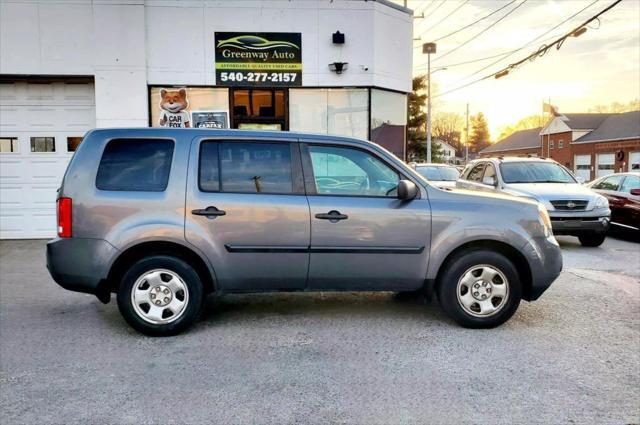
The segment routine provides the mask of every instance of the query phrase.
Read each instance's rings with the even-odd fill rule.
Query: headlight
[[[596,201],[594,208],[597,209],[603,208],[607,208],[609,207],[609,203],[607,199],[604,197],[601,196],[597,198]]]
[[[552,226],[550,218],[548,213],[546,209],[543,205],[540,204],[538,205],[539,219],[544,230],[544,235],[545,237],[549,237],[552,233]]]

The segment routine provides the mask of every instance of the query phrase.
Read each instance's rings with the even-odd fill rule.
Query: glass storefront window
[[[290,130],[354,137],[364,139],[368,139],[368,89],[349,88],[345,89],[289,89]]]
[[[168,127],[195,127],[199,126],[229,128],[229,92],[227,88],[196,87],[150,87],[151,123],[153,127],[163,126]],[[165,94],[164,101],[162,97],[163,90]]]
[[[364,139],[368,139],[368,89],[359,89],[328,89],[328,134],[332,134]]]
[[[289,127],[291,131],[297,131],[323,134],[327,134],[327,89],[289,89]]]
[[[407,95],[378,89],[371,89],[371,140],[379,144],[395,154],[399,158],[404,159],[407,116]]]

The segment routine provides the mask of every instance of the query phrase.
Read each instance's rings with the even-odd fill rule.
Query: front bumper
[[[109,288],[105,287],[107,280],[110,265],[119,251],[106,241],[99,239],[67,238],[57,238],[47,243],[46,250],[47,268],[55,282],[65,289],[73,291],[94,294],[103,302],[110,296]]]
[[[586,232],[604,233],[608,230],[610,223],[610,216],[603,216],[605,217],[569,218],[557,218],[551,217],[552,228],[555,235],[559,235]]]
[[[546,291],[559,275],[563,266],[562,252],[557,242],[553,236],[547,238],[543,237],[537,237],[530,239],[523,249],[528,259],[531,271],[531,290],[527,293],[523,294],[523,298],[528,301],[533,301],[537,299]]]

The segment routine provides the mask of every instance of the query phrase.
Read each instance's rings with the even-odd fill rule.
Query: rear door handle
[[[341,220],[345,220],[348,219],[348,215],[342,214],[338,211],[334,210],[332,210],[327,213],[319,213],[314,216],[318,219],[328,220],[333,223],[337,222]]]
[[[190,212],[194,215],[202,216],[211,217],[213,217],[214,218],[218,216],[222,216],[226,215],[226,211],[217,209],[215,206],[210,206],[204,209],[195,209]]]

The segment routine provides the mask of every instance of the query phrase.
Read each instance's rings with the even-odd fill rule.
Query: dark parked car
[[[611,212],[611,224],[617,230],[627,230],[637,232],[636,237],[640,232],[640,172],[630,172],[609,175],[595,180],[587,185],[593,190],[604,196],[608,199]]]
[[[512,317],[522,299],[535,301],[559,275],[563,260],[546,210],[534,201],[499,195],[448,192],[434,188],[391,153],[370,142],[338,137],[291,133],[193,129],[103,129],[89,132],[71,160],[58,193],[58,238],[47,244],[47,265],[54,280],[67,289],[95,294],[105,303],[116,293],[119,309],[130,326],[151,335],[171,335],[188,328],[199,316],[205,295],[273,291],[425,291],[427,296],[436,293],[444,310],[463,326],[478,328],[494,327]]]

